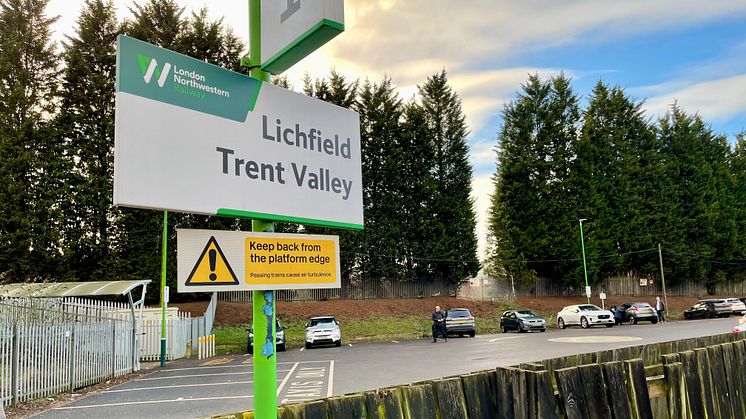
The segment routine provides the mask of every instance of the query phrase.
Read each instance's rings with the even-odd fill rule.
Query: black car
[[[531,311],[529,310],[508,310],[503,313],[500,322],[500,327],[502,332],[505,333],[509,330],[515,330],[519,332],[524,332],[536,330],[537,331],[545,332],[547,328],[547,324],[545,320]]]
[[[726,304],[727,303],[709,300],[704,300],[698,302],[690,308],[684,311],[684,318],[687,319],[723,317],[729,316],[731,311],[730,307]]]

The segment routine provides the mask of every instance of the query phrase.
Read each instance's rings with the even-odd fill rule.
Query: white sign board
[[[261,68],[273,74],[279,74],[287,69],[333,38],[344,30],[344,0],[266,0],[261,3]]]
[[[359,115],[355,112],[236,73],[121,35],[118,44],[115,142],[114,205],[213,215],[221,215],[356,229],[363,229],[361,154]]]
[[[592,291],[590,286],[586,286],[585,289],[586,295],[589,299],[592,295]]]
[[[606,300],[607,298],[607,294],[605,292],[601,292],[599,295],[599,298],[602,300]]]
[[[339,239],[335,236],[205,230],[177,229],[177,272],[178,292],[196,292],[301,289],[341,288],[340,275]]]

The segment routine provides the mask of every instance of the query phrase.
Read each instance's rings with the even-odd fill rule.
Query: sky
[[[405,101],[416,95],[417,88],[428,76],[446,69],[451,84],[460,97],[469,128],[470,159],[473,167],[472,193],[478,223],[479,257],[483,259],[486,243],[486,221],[496,162],[495,148],[504,105],[514,97],[530,73],[546,77],[563,72],[572,78],[575,91],[585,100],[594,84],[600,80],[622,87],[634,98],[642,101],[651,120],[663,115],[674,101],[690,113],[698,112],[718,132],[732,138],[746,127],[746,0],[695,0],[466,0],[457,2],[441,0],[346,0],[345,5],[345,32],[287,71],[288,78],[298,86],[306,73],[314,78],[327,76],[331,67],[351,79],[378,81],[389,75]],[[176,0],[189,13],[207,5],[209,16],[223,19],[244,42],[248,44],[248,0]],[[60,17],[53,29],[58,42],[74,31],[83,0],[49,0],[48,15]],[[128,16],[133,0],[114,0],[120,20]]]

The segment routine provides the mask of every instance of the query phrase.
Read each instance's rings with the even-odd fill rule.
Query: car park
[[[658,323],[658,318],[657,313],[650,304],[646,303],[637,302],[632,304],[626,309],[626,313],[625,317],[627,322],[631,324],[636,324],[641,321],[648,321],[654,324]]]
[[[510,330],[515,330],[519,332],[538,331],[545,332],[547,328],[546,320],[529,310],[508,310],[502,314],[500,322],[500,328],[503,334]]]
[[[557,321],[559,329],[563,329],[568,326],[579,325],[585,329],[597,325],[604,325],[607,327],[613,327],[615,323],[614,315],[609,310],[604,310],[597,306],[592,304],[581,304],[568,306],[562,309],[557,315]]]
[[[445,322],[447,335],[458,335],[462,337],[466,335],[473,337],[476,335],[476,325],[474,317],[468,309],[464,308],[455,308],[447,311],[447,314]]]
[[[703,318],[705,319],[719,317],[727,317],[731,312],[731,308],[726,303],[710,300],[703,300],[698,302],[688,309],[684,311],[684,319],[692,319]]]
[[[305,348],[309,349],[317,345],[321,345],[332,344],[337,347],[341,346],[341,330],[339,322],[332,316],[321,316],[317,317],[312,317],[306,325],[305,340]]]
[[[740,314],[738,315],[746,314],[746,304],[739,299],[735,298],[727,298],[723,301],[730,306],[733,314]]]
[[[285,351],[286,347],[284,328],[280,323],[279,319],[276,319],[276,350],[280,352]],[[247,353],[252,354],[253,352],[253,337],[254,339],[253,330],[253,326],[252,328],[246,329],[248,333],[247,342]]]

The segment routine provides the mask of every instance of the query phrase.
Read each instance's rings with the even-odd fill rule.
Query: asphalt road
[[[737,320],[730,318],[608,328],[551,330],[545,333],[482,335],[472,338],[450,338],[448,342],[425,340],[349,345],[338,348],[321,348],[309,350],[292,350],[278,355],[278,400],[281,404],[407,383],[561,356],[671,340],[730,332]],[[35,418],[84,418],[97,417],[144,418],[195,418],[252,408],[253,368],[251,356],[217,356],[209,360],[183,360],[170,363],[167,368],[41,414]]]

